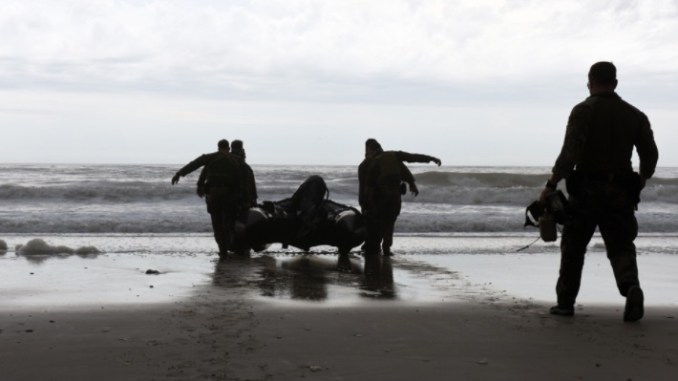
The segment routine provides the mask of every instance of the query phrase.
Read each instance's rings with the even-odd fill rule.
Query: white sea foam
[[[74,249],[64,245],[53,246],[49,244],[44,240],[39,238],[28,241],[25,245],[20,244],[15,247],[15,253],[18,255],[30,256],[31,255],[77,255],[84,256],[100,254],[101,253],[95,246],[85,246]]]

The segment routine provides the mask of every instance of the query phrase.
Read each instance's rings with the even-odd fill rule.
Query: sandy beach
[[[623,298],[614,295],[614,285],[603,253],[589,254],[578,311],[573,319],[547,315],[558,259],[551,246],[538,246],[523,254],[415,255],[402,253],[390,260],[365,263],[362,258],[354,255],[348,263],[338,264],[335,254],[293,255],[277,252],[217,262],[215,255],[103,254],[95,257],[27,258],[11,253],[0,258],[5,286],[0,304],[0,361],[3,380],[409,380],[674,380],[678,372],[678,303],[672,278],[676,257],[656,252],[639,257],[647,298],[645,319],[635,324],[622,323]],[[459,238],[398,238],[400,248],[421,247],[421,241],[430,242],[424,251],[459,250]]]

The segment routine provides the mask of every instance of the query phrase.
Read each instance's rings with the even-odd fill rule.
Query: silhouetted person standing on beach
[[[203,193],[206,197],[207,209],[211,217],[214,236],[219,248],[220,257],[226,256],[232,245],[234,234],[235,221],[237,214],[238,201],[241,194],[241,182],[240,165],[237,158],[229,152],[230,148],[228,140],[219,140],[218,145],[218,151],[210,154],[203,154],[179,170],[172,178],[172,185],[178,183],[179,178],[188,174],[203,166],[205,175],[204,187],[198,186],[199,194]]]
[[[550,314],[568,316],[574,315],[574,306],[579,290],[586,249],[597,226],[604,241],[619,291],[626,299],[623,321],[636,321],[642,318],[644,313],[644,296],[639,282],[634,241],[638,231],[637,221],[634,214],[644,182],[653,176],[658,159],[658,152],[649,121],[645,114],[619,97],[615,91],[617,83],[615,66],[610,62],[599,62],[592,65],[588,74],[590,96],[573,108],[569,117],[563,146],[540,197],[542,201],[554,190],[561,179],[566,179],[569,196],[569,213],[572,220],[564,224],[561,243],[561,261],[559,278],[556,287],[558,304],[550,309]],[[640,159],[639,174],[633,171],[631,160],[634,146]]]
[[[442,161],[434,157],[420,154],[413,154],[401,151],[384,151],[379,143],[374,139],[368,139],[365,144],[365,158],[359,167],[359,202],[365,215],[367,235],[365,246],[366,254],[371,255],[378,254],[381,246],[383,254],[387,256],[392,256],[391,248],[393,241],[394,226],[401,209],[401,195],[405,193],[400,184],[407,183],[412,193],[416,196],[418,192],[413,175],[403,162],[418,162],[422,163],[433,162],[440,166]]]

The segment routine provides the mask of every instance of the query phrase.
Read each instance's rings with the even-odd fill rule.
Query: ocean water
[[[182,179],[175,187],[169,181],[180,165],[5,165],[0,165],[0,272],[5,284],[0,309],[24,306],[98,304],[167,302],[190,297],[203,288],[217,285],[221,268],[204,203],[195,193],[196,172]],[[508,296],[551,301],[559,262],[559,243],[536,242],[537,229],[523,227],[525,207],[536,198],[549,172],[549,168],[526,167],[443,167],[412,165],[421,192],[417,198],[407,194],[397,226],[396,257],[390,278],[396,282],[377,289],[365,289],[366,275],[360,271],[347,273],[336,271],[336,248],[320,246],[313,248],[312,277],[301,277],[293,271],[296,261],[306,260],[299,250],[272,245],[264,254],[228,267],[248,270],[246,277],[258,285],[275,273],[275,289],[261,294],[268,300],[324,299],[339,304],[385,297],[411,302]],[[674,265],[678,252],[678,168],[660,168],[644,190],[638,214],[641,232],[637,241],[639,263],[648,305],[677,305]],[[254,166],[260,201],[287,199],[309,175],[321,175],[328,183],[332,200],[357,207],[357,166]],[[601,238],[597,236],[590,242],[581,298],[582,303],[619,303]],[[303,288],[313,291],[312,297],[297,295]],[[304,288],[297,285],[298,279],[308,279]],[[159,276],[145,274],[148,269],[159,271]]]
[[[4,234],[70,233],[74,234],[97,233],[182,233],[211,233],[211,227],[204,203],[195,193],[198,171],[182,179],[178,185],[170,186],[170,178],[181,165],[75,165],[1,164],[0,169],[0,237]],[[524,208],[535,199],[549,173],[549,169],[544,167],[443,167],[412,165],[420,192],[419,197],[405,196],[401,215],[395,230],[402,234],[509,233],[534,232],[523,228]],[[274,201],[286,198],[310,175],[322,175],[330,190],[330,199],[357,207],[357,164],[354,166],[253,166],[259,193],[259,201],[270,200]],[[660,168],[643,192],[638,217],[641,233],[675,233],[678,229],[678,168]]]

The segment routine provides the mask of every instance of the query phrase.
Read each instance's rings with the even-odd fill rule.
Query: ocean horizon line
[[[187,163],[181,163],[125,162],[0,162],[0,166],[10,166],[14,165],[23,166],[103,166],[174,166],[180,168]],[[514,168],[545,169],[550,170],[554,164],[546,165],[496,164],[444,164],[439,167],[424,163],[407,163],[408,166],[439,168]],[[283,167],[287,166],[304,167],[347,167],[358,166],[360,162],[337,164],[321,163],[317,164],[301,163],[260,163],[248,161],[249,166],[272,167]],[[670,165],[664,166],[658,165],[657,169],[678,169],[678,165]]]

